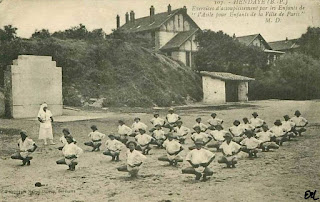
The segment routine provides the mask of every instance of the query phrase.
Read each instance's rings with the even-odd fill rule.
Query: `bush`
[[[256,81],[252,82],[250,86],[250,97],[257,99],[290,99],[297,100],[316,99],[320,98],[320,92],[319,88],[320,82],[320,61],[314,59],[310,56],[299,53],[295,53],[291,54],[287,53],[281,58],[277,61],[270,71],[263,72],[258,70],[256,73]]]

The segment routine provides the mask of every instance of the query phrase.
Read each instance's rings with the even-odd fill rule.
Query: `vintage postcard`
[[[192,201],[284,201],[315,201],[320,199],[320,153],[319,149],[320,143],[320,0],[82,0],[0,0],[0,201],[154,201],[159,202]]]

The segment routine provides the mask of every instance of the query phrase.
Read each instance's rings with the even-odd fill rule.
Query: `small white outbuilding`
[[[256,79],[243,76],[233,74],[224,72],[213,72],[201,71],[203,88],[203,102],[210,104],[220,104],[228,102],[244,102],[248,101],[248,82]]]

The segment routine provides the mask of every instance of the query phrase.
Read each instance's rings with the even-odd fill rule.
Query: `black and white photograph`
[[[78,0],[0,0],[0,202],[46,201],[81,202],[92,201],[129,202],[136,201],[157,202],[208,201],[212,202],[317,201],[320,197],[320,0]]]

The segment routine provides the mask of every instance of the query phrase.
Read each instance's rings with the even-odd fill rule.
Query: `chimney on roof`
[[[116,21],[117,29],[121,28],[120,27],[120,16],[118,14],[116,17]]]
[[[172,13],[171,12],[171,5],[169,4],[167,8],[168,8],[168,14]]]
[[[154,16],[155,12],[155,9],[153,5],[150,7],[150,16]]]
[[[232,38],[235,39],[236,39],[236,34],[234,33]]]
[[[288,37],[286,37],[286,41],[288,41]]]
[[[134,23],[135,19],[135,15],[134,11],[130,11],[130,22]]]
[[[150,23],[154,22],[155,9],[153,5],[150,7]]]
[[[186,14],[187,14],[187,9],[185,5],[183,8],[183,9]]]
[[[129,14],[130,13],[126,12],[125,17],[125,22],[128,23],[129,23]]]

